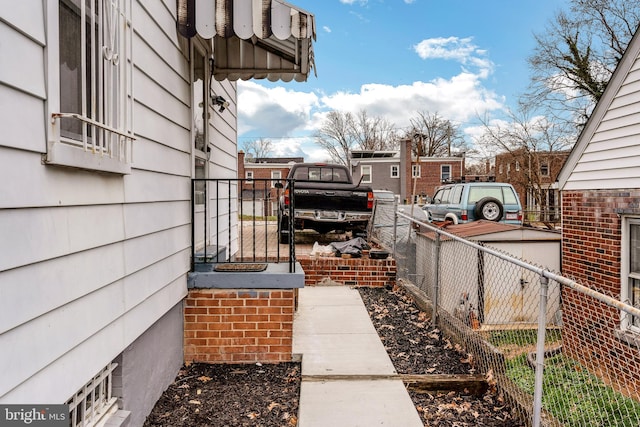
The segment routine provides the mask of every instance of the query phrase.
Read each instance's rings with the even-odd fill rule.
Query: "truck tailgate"
[[[325,210],[325,209],[345,211],[360,211],[367,210],[368,196],[367,192],[335,189],[313,189],[295,188],[295,208],[301,209]]]

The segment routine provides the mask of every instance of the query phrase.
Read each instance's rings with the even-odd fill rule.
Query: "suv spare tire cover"
[[[498,199],[491,197],[485,197],[477,202],[475,207],[474,212],[476,219],[483,219],[491,221],[499,221],[502,219],[504,210],[502,203]]]

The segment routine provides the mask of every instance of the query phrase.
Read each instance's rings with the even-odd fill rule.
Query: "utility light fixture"
[[[223,112],[225,109],[229,107],[229,102],[223,97],[219,95],[218,96],[212,97],[212,101],[215,105],[219,106],[219,112]]]

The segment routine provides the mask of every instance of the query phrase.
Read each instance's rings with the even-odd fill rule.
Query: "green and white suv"
[[[511,184],[491,182],[468,182],[464,183],[448,184],[438,188],[431,200],[423,208],[429,221],[449,221],[455,224],[470,222],[482,219],[486,220],[518,225],[522,225],[523,211],[517,193]]]

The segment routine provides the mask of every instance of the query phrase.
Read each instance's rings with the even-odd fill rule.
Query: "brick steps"
[[[293,319],[297,300],[297,289],[242,289],[190,288],[184,303],[184,362],[227,363],[274,363],[292,360]],[[297,258],[305,273],[305,286],[315,286],[327,283],[349,286],[379,287],[396,284],[396,262],[391,257],[383,260],[364,258],[311,257],[302,255]]]

